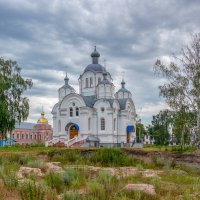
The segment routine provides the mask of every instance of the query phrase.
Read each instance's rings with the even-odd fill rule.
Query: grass
[[[45,148],[40,145],[35,147],[24,147],[0,148],[0,189],[1,195],[0,200],[14,199],[19,200],[56,200],[59,198],[65,200],[128,200],[132,199],[141,200],[162,200],[191,199],[196,195],[195,199],[200,199],[198,195],[200,190],[200,170],[194,167],[186,166],[182,164],[178,163],[174,160],[167,160],[158,154],[152,154],[148,162],[144,162],[138,157],[131,154],[127,153],[127,149],[107,148],[92,149],[84,148],[70,149],[53,147],[49,148]],[[31,175],[25,177],[24,181],[18,181],[17,174],[20,166],[34,167],[42,169],[45,176],[41,178],[32,178]],[[130,192],[123,190],[124,186],[131,183],[139,183],[150,184],[155,187],[156,195],[149,195],[143,192],[135,191]],[[117,169],[120,167],[133,167],[138,171],[136,174],[121,178],[113,176],[109,171],[101,170],[102,167],[107,168],[107,167]],[[47,172],[44,168],[45,162],[56,162],[61,162],[63,172]],[[143,177],[142,172],[147,169],[158,170],[164,171],[157,177]],[[94,167],[93,171],[90,167]]]

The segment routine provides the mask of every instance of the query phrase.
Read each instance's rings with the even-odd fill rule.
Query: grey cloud
[[[35,82],[34,88],[26,94],[31,96],[42,97],[48,99],[57,95],[57,89],[63,85],[64,72],[67,71],[70,75],[70,84],[77,88],[79,74],[81,74],[86,66],[91,62],[90,54],[95,43],[101,55],[101,63],[104,58],[108,60],[107,67],[119,86],[116,90],[120,87],[121,71],[126,71],[126,87],[133,93],[136,107],[141,107],[149,103],[158,103],[163,100],[158,96],[159,92],[157,88],[161,80],[154,76],[152,70],[153,65],[157,58],[179,52],[181,46],[187,43],[191,34],[200,31],[200,2],[197,0],[167,0],[169,1],[155,0],[151,1],[145,0],[113,0],[109,1],[103,0],[94,1],[90,0],[81,1],[81,0],[70,1],[54,0],[50,1],[46,0],[37,1],[25,0],[0,0],[0,56],[9,57],[18,61],[24,70],[23,75],[32,78]],[[39,111],[32,107],[29,120],[35,119],[35,112]],[[55,70],[62,72],[61,75],[54,75]],[[48,117],[50,117],[50,105],[48,105]],[[144,116],[145,121],[151,116]],[[52,84],[52,88],[47,86]]]

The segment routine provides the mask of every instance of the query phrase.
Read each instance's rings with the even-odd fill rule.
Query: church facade
[[[92,63],[88,65],[78,79],[79,83],[79,93],[76,93],[75,89],[69,84],[69,79],[66,74],[65,83],[58,91],[58,103],[55,104],[52,111],[53,119],[53,137],[54,139],[58,138],[67,141],[73,140],[75,138],[86,140],[88,138],[95,138],[103,145],[126,143],[131,143],[135,136],[136,114],[135,108],[131,92],[125,88],[125,82],[122,80],[120,89],[114,94],[114,86],[111,75],[103,66],[99,64],[99,59],[100,55],[95,47],[94,51],[91,55]]]

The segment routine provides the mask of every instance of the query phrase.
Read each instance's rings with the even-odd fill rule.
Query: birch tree
[[[182,48],[179,56],[174,56],[176,62],[172,62],[168,65],[163,64],[160,60],[156,60],[154,67],[156,74],[164,76],[166,78],[166,82],[162,85],[159,86],[160,94],[162,96],[165,98],[166,102],[173,110],[177,111],[184,110],[190,112],[196,113],[196,117],[197,135],[197,140],[196,142],[200,143],[200,33],[193,36],[190,44]]]
[[[15,125],[16,122],[20,122],[27,119],[29,112],[29,99],[22,95],[26,90],[31,88],[32,86],[32,81],[29,79],[24,79],[21,75],[21,69],[17,63],[17,62],[10,60],[6,60],[2,58],[0,58],[0,135],[1,137],[5,137],[7,132],[8,132],[14,129]]]

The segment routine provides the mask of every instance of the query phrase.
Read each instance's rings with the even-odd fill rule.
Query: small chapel
[[[96,141],[103,146],[115,146],[122,143],[130,143],[135,139],[136,123],[136,112],[131,92],[125,87],[125,82],[123,77],[121,84],[121,88],[115,93],[115,88],[111,74],[107,71],[105,67],[98,63],[100,55],[95,46],[93,53],[92,51],[91,56],[92,63],[85,67],[78,80],[79,84],[79,93],[76,92],[74,88],[70,85],[67,73],[64,81],[64,85],[58,89],[58,101],[54,106],[52,111],[53,119],[53,138],[61,139],[69,143],[71,141],[89,141],[90,139]]]

